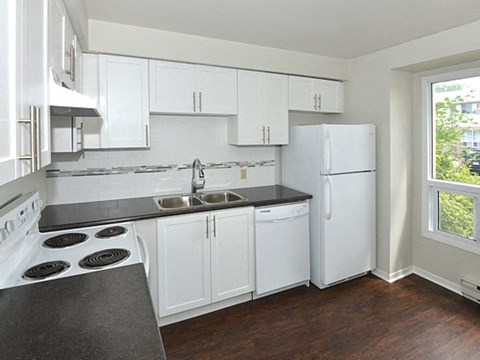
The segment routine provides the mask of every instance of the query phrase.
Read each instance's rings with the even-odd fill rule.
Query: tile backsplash
[[[88,150],[73,154],[52,154],[52,163],[47,169],[47,204],[56,204],[116,199],[174,193],[189,192],[191,181],[191,166],[193,159],[198,157],[204,166],[206,181],[205,190],[270,185],[275,184],[275,146],[240,147],[227,145],[227,117],[152,116],[150,120],[151,149],[132,149]],[[240,179],[240,169],[247,167],[247,179]]]

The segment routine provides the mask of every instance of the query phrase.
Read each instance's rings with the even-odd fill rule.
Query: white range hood
[[[56,82],[54,78],[53,70],[50,67],[49,76],[49,86],[50,108],[50,116],[81,117],[101,117],[99,110],[98,112],[96,101],[87,96],[64,87]]]

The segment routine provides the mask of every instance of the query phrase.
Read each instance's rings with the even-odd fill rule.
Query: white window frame
[[[433,122],[431,121],[432,113],[432,96],[431,89],[433,83],[480,76],[480,68],[473,68],[465,70],[457,71],[422,77],[421,82],[422,104],[421,102],[422,116],[422,229],[422,236],[443,243],[474,253],[480,254],[480,185],[463,184],[441,180],[433,179],[432,174],[433,170],[432,163],[434,150],[433,145]],[[474,206],[473,222],[474,228],[474,240],[461,237],[453,234],[438,230],[438,191],[465,195],[473,198]]]

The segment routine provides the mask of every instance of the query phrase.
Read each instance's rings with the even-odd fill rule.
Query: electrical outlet
[[[241,167],[240,170],[240,179],[247,179],[247,167]]]

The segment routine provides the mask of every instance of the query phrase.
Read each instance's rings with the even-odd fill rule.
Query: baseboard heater
[[[470,279],[462,279],[461,282],[461,287],[462,293],[464,297],[469,299],[478,303],[480,303],[480,282],[478,281],[474,281]]]

